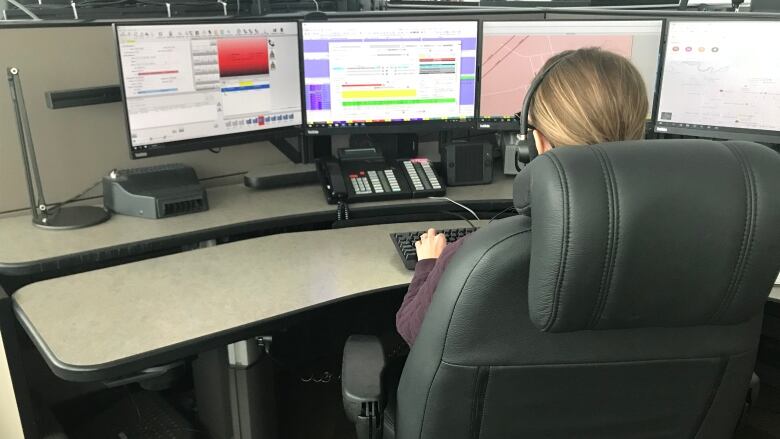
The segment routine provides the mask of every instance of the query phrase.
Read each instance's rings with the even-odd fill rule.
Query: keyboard
[[[411,232],[391,233],[390,236],[405,266],[409,270],[414,270],[417,261],[417,257],[415,243],[425,231],[418,231],[416,232]],[[437,230],[437,233],[444,233],[448,243],[451,243],[475,231],[477,229],[467,228],[462,228],[458,229],[451,229]]]

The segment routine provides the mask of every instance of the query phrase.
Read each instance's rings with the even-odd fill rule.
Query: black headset
[[[537,90],[551,70],[564,60],[577,51],[573,52],[563,56],[551,63],[534,78],[529,87],[524,99],[522,110],[514,116],[520,123],[519,137],[520,143],[515,152],[515,167],[519,172],[522,168],[521,163],[526,164],[538,156],[538,151],[535,144],[534,136],[530,135],[529,112],[532,101]]]

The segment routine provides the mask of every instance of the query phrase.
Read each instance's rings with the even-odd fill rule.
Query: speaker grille
[[[456,178],[458,182],[466,182],[481,181],[483,177],[482,155],[483,149],[481,144],[469,145],[458,146],[455,148]]]

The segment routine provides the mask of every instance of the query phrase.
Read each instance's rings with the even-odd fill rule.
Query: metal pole
[[[19,102],[19,98],[21,94],[21,85],[18,76],[18,69],[14,67],[7,69],[7,75],[9,83],[10,93],[12,100],[12,104],[15,114],[24,164],[25,175],[28,188],[28,192],[33,218],[38,218],[38,212],[32,180],[30,168],[30,159],[28,155],[25,132],[23,122],[22,108],[24,104]]]

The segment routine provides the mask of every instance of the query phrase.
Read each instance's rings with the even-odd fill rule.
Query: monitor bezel
[[[225,147],[297,136],[301,133],[302,124],[231,134],[225,134],[166,142],[142,145],[143,149],[134,152],[132,141],[132,137],[126,98],[118,31],[120,27],[136,27],[186,25],[219,24],[227,25],[232,24],[272,23],[296,25],[300,41],[300,20],[294,18],[287,21],[282,21],[274,19],[258,19],[229,21],[204,19],[198,20],[185,19],[187,20],[172,20],[120,22],[111,23],[116,51],[117,64],[124,122],[127,145],[131,159],[139,159]],[[302,66],[299,59],[299,74]],[[303,108],[301,116],[303,119]]]
[[[659,18],[631,17],[629,18],[607,19],[602,18],[596,19],[565,19],[559,18],[542,21],[551,23],[560,22],[661,22],[661,27],[659,41],[659,52],[657,55],[657,60],[655,82],[655,87],[652,94],[652,102],[648,102],[650,114],[647,120],[648,126],[652,126],[655,120],[655,113],[659,97],[661,68],[665,51],[665,39],[668,22],[667,18]],[[539,22],[531,20],[488,20],[482,19],[480,26],[480,34],[481,38],[479,52],[478,67],[479,77],[477,95],[477,106],[476,110],[477,114],[475,121],[476,129],[481,130],[506,131],[514,132],[520,129],[520,122],[515,120],[509,121],[501,121],[483,120],[481,115],[482,61],[482,46],[484,43],[484,23],[489,22]]]
[[[657,134],[667,134],[717,139],[740,140],[753,141],[780,144],[780,130],[775,131],[712,126],[705,126],[694,124],[684,124],[684,127],[668,125],[659,120],[661,91],[663,86],[663,80],[665,65],[666,44],[671,22],[698,23],[743,22],[766,22],[771,20],[752,19],[739,17],[731,19],[669,19],[664,37],[664,51],[661,68],[659,70],[659,75],[657,91],[657,107],[654,113],[653,126],[653,132]]]
[[[394,20],[349,20],[329,21],[305,19],[300,21],[299,39],[300,71],[300,80],[303,116],[303,130],[306,135],[321,135],[374,133],[378,134],[415,133],[422,132],[472,128],[477,114],[478,77],[475,76],[475,88],[474,112],[471,118],[452,120],[404,121],[373,123],[358,126],[309,126],[306,103],[305,70],[303,47],[304,42],[303,27],[306,23],[331,23],[335,24],[356,23],[406,23],[433,22],[437,23],[472,22],[477,26],[477,41],[475,67],[475,75],[477,75],[480,55],[480,24],[478,19],[458,19],[432,20],[426,17],[416,17]]]

